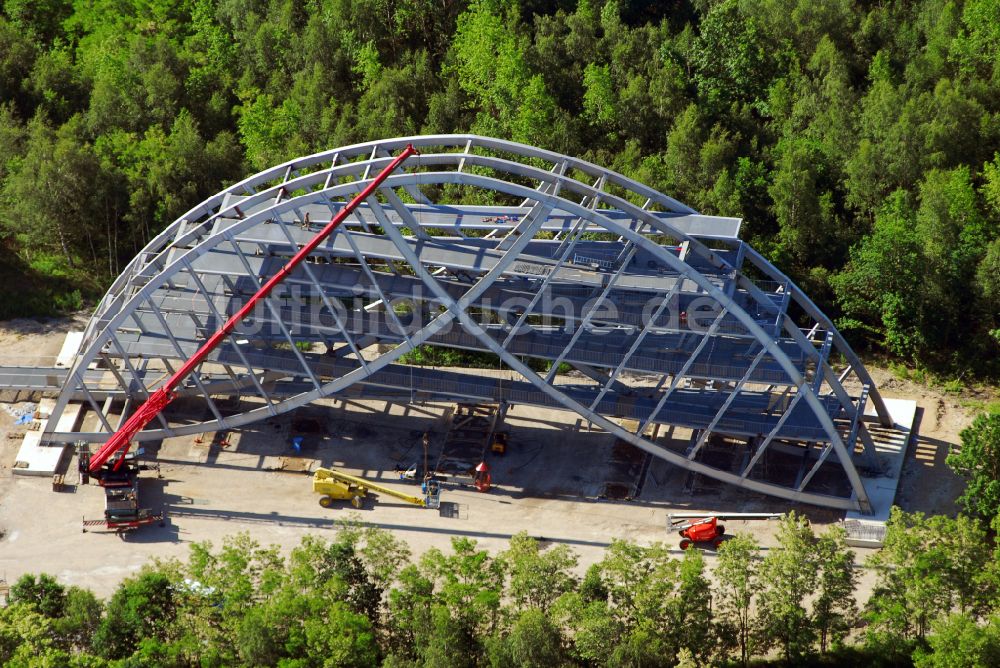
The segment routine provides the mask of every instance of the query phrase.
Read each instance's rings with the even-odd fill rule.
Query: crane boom
[[[408,157],[419,154],[412,144],[406,146],[402,152],[373,179],[370,183],[341,210],[335,214],[329,223],[305,245],[273,276],[217,331],[158,389],[133,413],[90,459],[89,471],[96,475],[105,463],[118,452],[128,452],[132,438],[160,413],[174,399],[176,387],[207,358],[251,311],[339,226],[346,217],[374,192]]]

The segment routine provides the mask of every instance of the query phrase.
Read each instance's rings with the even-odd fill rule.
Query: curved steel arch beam
[[[718,302],[731,310],[781,364],[797,387],[801,389],[822,423],[826,417],[825,424],[842,464],[850,477],[854,465],[842,456],[843,443],[837,448],[839,437],[828,417],[790,361],[763,330],[724,293],[720,291],[698,272],[642,235],[603,216],[597,211],[583,207],[571,201],[497,179],[459,172],[409,174],[392,177],[385,187],[395,187],[409,184],[450,182],[476,186],[550,203],[634,242],[698,284]],[[361,187],[363,181],[336,186],[288,200],[275,207],[262,210],[238,222],[187,252],[142,289],[119,314],[108,323],[106,330],[118,327],[134,308],[179,271],[183,263],[192,261],[221,243],[275,215],[278,210],[285,211],[307,203],[348,193]],[[522,374],[538,387],[551,395],[569,408],[642,448],[669,460],[678,456],[627,432],[586,408],[573,402],[528,370],[529,374]],[[682,460],[675,463],[718,479],[782,496],[800,499],[809,494],[738,477],[698,463]],[[371,374],[359,369],[322,388],[282,402],[282,412],[342,389]],[[380,364],[374,370],[388,364],[410,348],[409,344],[398,348],[395,355],[382,355]],[[204,429],[214,423],[203,423],[202,427],[181,428],[172,432],[177,434]],[[483,341],[492,347],[499,347],[476,326],[468,330],[487,337]],[[514,369],[523,366],[504,351],[503,357]],[[432,334],[434,330],[428,330],[411,345],[417,345]],[[404,240],[402,248],[397,240],[396,245],[403,254],[412,251]],[[240,423],[250,422],[256,410],[243,415]],[[162,437],[160,430],[151,430],[148,437]],[[399,232],[391,225],[385,228],[388,235]],[[438,330],[449,318],[435,320]],[[858,498],[864,500],[862,485]],[[380,209],[373,203],[373,212]]]
[[[471,148],[482,147],[550,161],[554,163],[566,162],[568,169],[576,169],[594,176],[603,176],[607,181],[678,213],[693,214],[697,212],[674,199],[624,175],[583,160],[523,144],[471,134],[456,135],[439,135],[403,137],[359,143],[296,158],[257,173],[223,190],[188,210],[146,245],[129,264],[112,286],[109,293],[122,288],[137,265],[142,263],[149,254],[159,252],[165,248],[182,224],[189,223],[206,216],[210,219],[233,211],[237,204],[222,209],[222,205],[226,197],[253,193],[258,185],[281,177],[285,182],[291,173],[342,157],[372,154],[375,149],[393,150],[410,143],[416,146],[445,146],[462,147],[467,153]],[[384,158],[374,157],[354,164],[364,165]]]
[[[763,271],[776,280],[788,284],[792,292],[791,297],[800,305],[807,314],[833,333],[835,349],[842,353],[862,382],[870,386],[869,396],[876,408],[882,426],[892,427],[894,423],[877,386],[859,358],[833,323],[798,286],[753,248],[746,245],[746,257],[752,261],[757,268]]]
[[[445,135],[437,136],[374,141],[336,149],[292,160],[249,177],[194,207],[149,243],[115,282],[101,306],[108,307],[109,298],[129,287],[136,268],[151,257],[157,258],[170,248],[180,226],[188,222],[203,228],[211,221],[237,212],[237,203],[222,207],[227,196],[253,192],[259,186],[281,178],[281,182],[272,185],[250,198],[263,200],[284,189],[325,179],[327,184],[334,175],[356,174],[389,159],[375,156],[376,148],[389,150],[397,144],[413,143],[422,146],[443,146],[462,147],[464,151],[429,155],[427,163],[433,155],[441,162],[458,163],[459,170],[466,163],[480,164],[497,170],[546,183],[551,183],[586,196],[598,196],[648,223],[657,232],[690,242],[693,250],[712,252],[698,240],[690,237],[622,197],[618,197],[604,190],[605,184],[610,182],[659,205],[683,213],[695,213],[691,209],[670,198],[624,176],[584,161],[523,145],[471,135]],[[857,496],[857,505],[865,505],[867,500],[850,458],[832,422],[792,363],[750,316],[698,272],[638,233],[619,225],[596,212],[560,197],[553,200],[558,206],[639,245],[679,273],[691,279],[722,305],[728,305],[741,322],[773,356],[801,391],[827,432]],[[417,172],[392,177],[386,187],[402,187],[423,184],[457,183],[492,189],[536,201],[544,200],[545,194],[518,184],[460,172]],[[262,221],[265,214],[276,215],[276,211],[285,212],[304,205],[359,190],[365,184],[363,179],[352,183],[326,188],[282,201],[238,222],[226,230],[235,234]],[[179,273],[176,261],[169,266],[158,267],[155,278],[126,303],[119,304],[117,312],[102,324],[105,332],[118,327],[133,311],[142,296],[149,296],[170,276]],[[555,173],[501,158],[480,155],[470,152],[476,148],[484,148],[564,165]],[[750,480],[736,481],[726,480],[747,487],[751,484],[767,486],[766,493],[801,499],[806,493],[782,488],[775,490],[773,485]],[[591,177],[598,176],[604,179],[604,184],[596,187],[565,175],[571,170],[577,170]],[[790,281],[753,251],[754,264],[773,277]],[[310,401],[320,389],[281,402],[289,410]],[[74,371],[85,368],[95,358],[100,346],[90,344]],[[187,261],[209,250],[215,235],[181,256]],[[328,168],[289,180],[291,173],[326,162],[332,163]],[[209,423],[171,430],[174,434],[202,432]],[[362,156],[370,151],[370,157],[354,162],[337,165],[335,159]],[[818,322],[829,322],[800,290],[795,289],[814,309]],[[870,378],[858,360],[852,364],[861,378]],[[163,430],[150,430],[146,435],[155,439],[169,434]],[[242,415],[249,422],[267,415],[253,416],[257,410]],[[720,470],[708,468],[706,474],[719,479]],[[532,381],[536,386],[558,392],[546,383]],[[830,328],[839,342],[844,340],[830,323]],[[736,279],[749,283],[742,273],[735,271]],[[611,432],[624,431],[616,425],[609,423]],[[595,414],[593,421],[599,424],[607,420]],[[590,410],[581,406],[582,410],[572,409],[584,416]],[[88,326],[88,330],[95,327],[99,321],[96,317]],[[725,268],[727,263],[715,261],[716,267]],[[817,495],[826,499],[822,504],[829,505],[831,497]],[[858,359],[850,352],[849,361]],[[684,467],[693,469],[690,465],[698,462],[690,462]],[[841,351],[850,351],[845,344]]]

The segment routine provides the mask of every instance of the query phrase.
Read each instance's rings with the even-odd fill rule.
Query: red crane
[[[346,217],[365,200],[409,157],[419,153],[412,145],[407,145],[402,152],[373,179],[370,183],[341,210],[335,214],[329,223],[291,258],[288,262],[253,295],[240,310],[228,319],[226,323],[205,342],[198,351],[138,408],[90,459],[88,468],[91,474],[100,475],[101,467],[118,452],[122,454],[115,466],[115,471],[121,465],[130,447],[132,438],[160,413],[174,399],[176,387],[204,361],[253,309],[263,299],[280,283],[341,224]]]

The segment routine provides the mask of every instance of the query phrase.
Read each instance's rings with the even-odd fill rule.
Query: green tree
[[[897,191],[886,203],[876,218],[873,232],[852,248],[849,262],[842,272],[832,278],[832,283],[846,318],[839,324],[846,329],[859,329],[878,333],[883,344],[894,354],[912,359],[922,359],[928,350],[927,329],[931,315],[927,302],[928,297],[922,286],[925,264],[923,245],[916,231],[915,215],[906,192]]]
[[[359,548],[358,537],[349,531],[339,531],[336,540],[328,543],[311,536],[304,537],[302,543],[293,551],[289,561],[288,568],[300,590],[326,596],[325,588],[334,580],[343,585],[337,596],[345,601],[353,611],[372,620],[378,619],[382,593],[380,586],[373,579],[358,553]]]
[[[544,668],[563,665],[566,660],[562,638],[559,630],[538,608],[528,608],[520,613],[514,622],[509,633],[502,636],[490,638],[487,647],[490,665],[499,668],[505,666],[515,666],[527,668]]]
[[[96,653],[107,658],[120,659],[130,656],[144,639],[167,639],[176,616],[177,608],[170,580],[162,573],[148,571],[142,574],[126,580],[118,587],[107,606],[106,615],[96,632],[93,643]]]
[[[572,642],[571,651],[575,659],[590,665],[602,665],[610,661],[613,650],[619,643],[625,632],[625,627],[605,600],[591,600],[577,592],[569,592],[557,599],[550,611],[550,617]]]
[[[383,69],[359,99],[357,111],[358,124],[357,131],[360,138],[369,139],[417,134],[424,123],[427,115],[427,100],[440,86],[431,67],[429,53],[417,52],[403,66]]]
[[[878,571],[879,578],[865,609],[867,644],[886,657],[908,656],[914,646],[923,642],[934,623],[954,610],[982,610],[991,596],[990,577],[986,567],[990,560],[990,550],[983,529],[971,518],[960,516],[956,519],[941,516],[925,517],[922,513],[908,514],[893,506],[887,526],[883,550],[869,558],[869,565]]]
[[[31,112],[30,99],[22,85],[32,68],[37,55],[36,46],[28,33],[4,16],[0,14],[0,104],[12,104],[27,116]]]
[[[8,233],[14,235],[28,259],[54,259],[63,272],[75,270],[85,258],[98,265],[98,249],[103,249],[107,217],[105,206],[108,196],[102,168],[92,146],[86,142],[81,118],[75,118],[55,131],[39,117],[30,122],[25,156],[18,163],[16,172],[9,174],[0,197],[0,223]],[[62,214],[53,218],[48,212],[58,209]]]
[[[0,609],[0,664],[6,666],[27,667],[35,661],[40,662],[52,654],[53,646],[51,635],[51,620],[35,610],[34,605],[22,603],[13,603]]]
[[[778,644],[787,663],[798,661],[811,649],[815,634],[805,602],[815,591],[819,564],[816,555],[815,536],[807,518],[792,511],[781,520],[778,531],[778,546],[770,549],[761,566],[757,617],[759,645],[767,650]]]
[[[996,618],[989,619],[985,625],[979,625],[974,618],[966,614],[954,614],[934,623],[932,633],[928,638],[928,649],[918,648],[914,655],[914,665],[920,668],[952,668],[960,666],[990,666],[1000,664],[1000,627]]]
[[[813,141],[794,138],[782,140],[776,148],[779,156],[769,192],[774,203],[774,212],[779,224],[779,243],[781,251],[798,267],[829,260],[837,254],[835,233],[841,224],[832,192],[824,187],[826,179],[824,164],[819,146]]]
[[[461,86],[471,97],[479,110],[476,125],[484,131],[509,135],[521,98],[531,79],[531,74],[525,59],[523,45],[519,38],[517,5],[505,0],[479,0],[470,4],[469,8],[459,18],[452,46],[455,59],[454,71]]]
[[[981,291],[983,300],[988,310],[995,314],[1000,314],[1000,238],[992,240],[977,269],[976,278],[978,287]],[[992,323],[996,323],[995,316]]]
[[[239,118],[238,125],[242,142],[246,148],[248,160],[257,169],[263,169],[267,166],[284,162],[309,150],[297,132],[303,121],[300,107],[290,98],[277,103],[271,95],[259,92],[255,97],[247,100],[239,107]]]
[[[681,561],[676,591],[670,602],[668,642],[675,652],[678,659],[686,652],[696,661],[703,663],[711,659],[714,629],[712,607],[713,601],[711,585],[705,575],[705,562],[700,550],[688,550]]]
[[[700,24],[700,33],[693,56],[695,71],[694,79],[697,84],[701,98],[713,109],[723,109],[735,101],[755,102],[762,98],[773,75],[774,66],[767,40],[754,15],[743,12],[737,0],[726,0],[713,4]]]
[[[33,606],[39,613],[49,618],[61,617],[64,613],[66,602],[66,589],[56,581],[54,577],[44,573],[37,576],[28,573],[20,577],[10,589],[9,598],[9,603],[22,603]]]
[[[815,544],[815,561],[818,568],[816,595],[812,602],[811,621],[817,635],[820,653],[825,653],[831,646],[836,647],[842,643],[857,618],[857,606],[854,595],[859,578],[854,564],[855,554],[846,546],[846,530],[838,526],[832,526],[818,538]]]
[[[760,568],[757,562],[759,549],[756,541],[750,534],[739,534],[720,545],[718,562],[712,574],[717,585],[718,621],[721,626],[720,637],[733,639],[733,644],[739,649],[741,663],[746,667],[754,650],[752,642],[753,619],[751,610],[760,584]]]
[[[52,621],[53,636],[66,651],[79,653],[89,651],[101,622],[104,606],[102,602],[89,590],[74,586],[66,588],[62,616]]]
[[[949,452],[946,461],[948,465],[966,480],[966,487],[959,498],[966,511],[978,518],[984,523],[996,523],[996,519],[1000,514],[1000,414],[985,413],[976,417],[972,424],[960,433],[961,445]]]
[[[593,122],[600,124],[609,125],[616,120],[616,99],[609,66],[600,66],[595,63],[591,63],[586,66],[583,75],[583,83],[585,90],[583,100],[584,110],[588,118]]]
[[[422,655],[428,644],[431,633],[434,583],[411,563],[400,570],[397,585],[389,591],[388,598],[387,646],[389,654],[399,660],[415,660]]]
[[[61,23],[67,19],[72,11],[72,4],[61,0],[6,0],[3,4],[3,11],[17,27],[35,40],[48,44],[61,34]]]
[[[277,665],[282,659],[305,660],[308,654],[306,625],[316,617],[320,617],[328,606],[318,593],[311,596],[295,590],[294,585],[283,588],[267,599],[246,608],[231,620],[233,647],[242,662],[247,665]],[[314,645],[323,642],[313,630]],[[221,641],[217,639],[208,642],[214,645]],[[336,601],[336,605],[343,606],[343,602]],[[333,614],[339,620],[341,616]]]
[[[372,623],[368,617],[354,612],[344,603],[333,601],[321,613],[311,616],[304,624],[306,641],[308,649],[307,657],[309,664],[327,667],[364,668],[377,666],[379,655]]]
[[[36,113],[41,112],[59,124],[64,123],[75,114],[86,110],[87,91],[74,64],[72,51],[67,48],[55,48],[39,55],[32,68],[30,75],[25,81],[25,87],[33,96],[37,104]]]
[[[504,566],[501,561],[493,558],[485,551],[477,549],[476,541],[466,538],[452,538],[452,553],[447,555],[436,549],[431,549],[420,558],[420,569],[428,581],[433,583],[435,593],[431,607],[430,630],[424,651],[425,662],[443,666],[458,661],[465,665],[479,655],[484,640],[498,630],[501,619],[500,612],[504,578]]]
[[[516,611],[535,607],[544,613],[558,597],[574,588],[576,581],[571,572],[577,563],[577,557],[564,545],[555,545],[543,551],[539,546],[538,541],[523,531],[511,537],[508,549],[499,555],[505,566],[509,579],[508,593],[512,598]]]

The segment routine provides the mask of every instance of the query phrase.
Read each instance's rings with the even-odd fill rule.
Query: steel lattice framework
[[[102,441],[275,271],[409,142],[422,151],[391,176],[178,390],[205,408],[201,419],[163,415],[136,436],[139,441],[239,427],[331,396],[399,401],[503,401],[569,410],[628,443],[687,470],[758,492],[829,507],[871,510],[858,467],[875,465],[874,446],[863,419],[869,401],[883,426],[892,421],[867,371],[826,316],[792,282],[738,236],[740,220],[700,215],[678,201],[614,172],[583,161],[529,146],[469,134],[413,137],[358,144],[294,160],[252,176],[197,205],[150,242],[119,276],[96,310],[48,425],[54,425],[70,400],[84,401],[96,417],[89,431],[45,433],[46,442]],[[447,347],[488,354],[509,373],[503,377],[472,368],[430,368],[404,363],[402,357],[420,346]],[[803,461],[795,480],[768,475],[761,460],[780,452]],[[737,465],[717,466],[704,456],[719,437],[744,454]],[[671,448],[656,438],[655,424],[691,429],[686,448]],[[816,484],[832,470],[845,481],[840,487]],[[843,385],[853,373],[862,389],[852,397]]]

